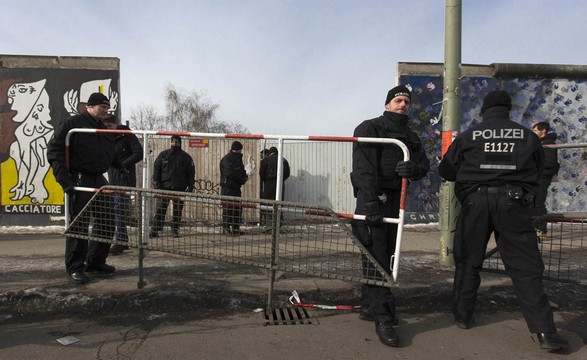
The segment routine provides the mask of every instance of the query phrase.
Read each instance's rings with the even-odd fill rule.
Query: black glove
[[[397,163],[396,168],[396,173],[400,176],[404,178],[413,178],[417,176],[418,174],[418,168],[416,164],[414,162],[410,161],[401,161]]]
[[[370,226],[377,227],[381,226],[383,223],[383,216],[380,211],[381,205],[379,201],[369,201],[364,204],[363,207],[364,214],[366,214],[365,222]]]
[[[376,214],[374,215],[367,215],[365,220],[368,226],[379,227],[383,224],[383,220],[384,216],[380,214]]]
[[[63,186],[63,191],[68,194],[71,195],[75,193],[74,186],[74,185],[72,182],[71,184],[67,184]]]

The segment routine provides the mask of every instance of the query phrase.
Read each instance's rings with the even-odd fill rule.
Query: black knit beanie
[[[499,106],[503,106],[507,107],[508,111],[512,109],[511,99],[507,91],[503,90],[496,90],[492,91],[485,96],[482,107],[480,111],[481,115],[488,109],[492,107]]]
[[[238,141],[234,141],[231,146],[231,150],[241,150],[243,149],[243,145],[242,143]]]
[[[411,92],[407,87],[403,85],[400,85],[395,87],[390,90],[389,91],[386,98],[385,105],[386,105],[394,98],[398,96],[407,96],[411,101]]]
[[[178,135],[172,135],[171,138],[173,140],[178,140],[181,144],[181,137]]]

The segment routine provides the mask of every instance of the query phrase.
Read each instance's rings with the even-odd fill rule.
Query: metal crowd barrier
[[[547,235],[539,240],[539,246],[545,267],[544,274],[544,279],[562,282],[582,284],[587,282],[587,212],[566,212],[564,213],[550,213],[536,220],[543,220],[547,222]],[[488,272],[504,274],[505,269],[497,248],[493,246],[486,254],[483,269]],[[587,144],[565,144],[547,145],[550,147],[559,149],[574,148],[586,148]]]
[[[66,229],[65,235],[89,240],[130,246],[139,250],[139,287],[144,286],[143,262],[148,251],[157,251],[262,268],[274,271],[281,271],[382,286],[391,286],[392,278],[384,268],[374,260],[364,247],[353,235],[346,220],[328,208],[280,201],[263,200],[167,191],[110,186],[106,186],[97,190],[92,199]],[[89,233],[82,222],[87,221],[89,212],[98,218],[102,213],[113,214],[114,196],[126,195],[130,201],[129,214],[144,206],[153,215],[157,199],[167,198],[184,203],[183,214],[179,235],[172,233],[169,215],[165,221],[163,230],[154,237],[149,236],[151,224],[143,224],[141,218],[129,219],[127,223],[129,243],[118,242],[111,238],[100,238],[99,233],[114,233],[115,222],[110,222],[104,225],[110,229],[99,229],[105,224],[89,224]],[[234,209],[254,207],[267,213],[271,220],[266,227],[255,224],[240,224],[240,235],[225,233],[222,222],[222,210],[227,207]],[[274,278],[269,283],[271,301]],[[282,221],[281,212],[285,215]]]
[[[290,202],[148,189],[148,180],[151,166],[147,160],[148,149],[145,145],[144,156],[143,188],[108,186],[97,189],[76,187],[76,191],[87,191],[96,193],[75,219],[67,219],[65,235],[87,240],[124,245],[138,249],[139,288],[144,286],[144,260],[148,251],[157,251],[237,264],[249,265],[270,270],[268,304],[271,308],[276,271],[281,271],[389,287],[397,280],[403,227],[407,181],[403,178],[399,214],[398,218],[385,218],[384,222],[397,224],[397,235],[396,248],[388,267],[377,262],[353,235],[347,220],[364,221],[365,217],[361,215],[336,213],[327,207]],[[167,217],[164,229],[155,236],[150,236],[158,198],[183,203],[182,222],[179,234],[174,234],[170,227],[170,213]],[[223,229],[236,223],[223,224],[222,212],[227,209],[233,210],[254,209],[265,214],[269,220],[265,226],[248,223],[241,224],[239,234],[231,234]],[[106,238],[101,234],[114,234],[116,221],[92,223],[92,219],[103,217],[114,218],[116,202],[122,197],[127,199],[126,215],[129,243],[118,242],[112,237]],[[338,137],[297,137],[273,136],[279,140],[280,160],[283,139],[329,141],[387,143],[399,146],[404,154],[404,160],[409,160],[409,153],[403,142],[393,139]],[[173,134],[209,138],[268,138],[262,135],[207,134],[164,132],[165,135]],[[74,129],[68,135],[78,132],[92,133],[107,132],[139,133],[147,140],[148,135],[161,135],[163,132]],[[283,169],[279,160],[277,199],[281,198],[281,181]],[[128,214],[140,214],[133,218]],[[66,209],[69,200],[66,195]]]
[[[548,231],[547,236],[539,240],[539,248],[542,254],[543,260],[545,266],[544,275],[544,279],[562,282],[576,283],[579,284],[587,282],[587,213],[583,212],[550,214],[540,219],[546,220],[548,224]],[[485,271],[496,273],[505,273],[505,268],[498,251],[496,247],[487,252],[485,261],[483,266]]]

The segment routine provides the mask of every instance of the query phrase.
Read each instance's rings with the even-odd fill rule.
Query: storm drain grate
[[[300,307],[281,307],[277,308],[270,308],[264,310],[265,325],[285,325],[308,324],[317,324],[319,323],[317,319],[311,317],[306,308]]]

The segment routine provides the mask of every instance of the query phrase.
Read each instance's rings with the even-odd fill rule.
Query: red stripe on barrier
[[[404,210],[407,196],[407,186],[408,188],[407,180],[406,178],[402,178],[402,183],[400,197],[400,201],[399,208],[400,210]]]
[[[323,216],[328,216],[331,214],[326,211],[320,210],[307,210],[303,212],[305,213],[304,214],[310,215]]]
[[[356,142],[358,138],[354,137],[348,137],[328,136],[308,136],[308,140],[323,141],[328,141],[349,142]]]
[[[220,205],[225,206],[229,206],[245,208],[257,208],[259,205],[255,203],[236,202],[224,201],[220,201]]]
[[[186,136],[190,136],[192,135],[188,132],[170,131],[156,131],[155,134],[158,135],[173,135]]]
[[[263,139],[266,137],[262,134],[225,134],[224,137],[227,138],[239,138],[258,139]]]

